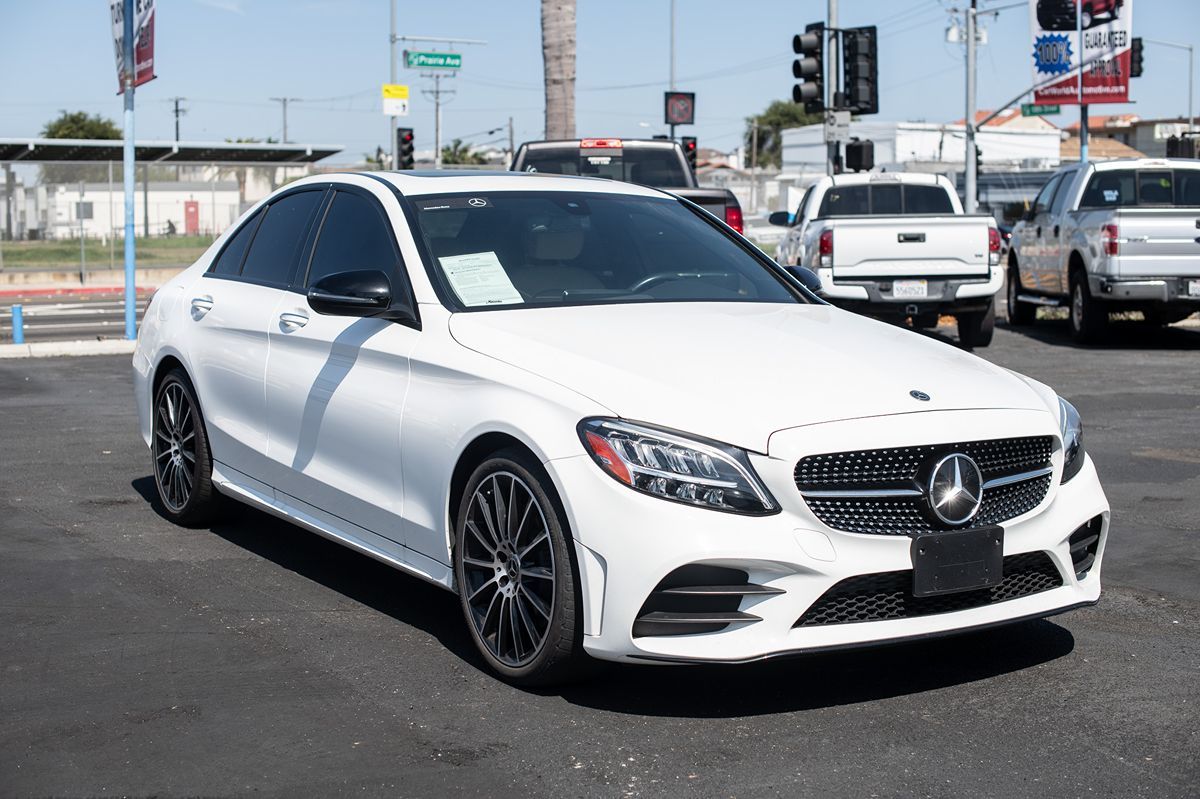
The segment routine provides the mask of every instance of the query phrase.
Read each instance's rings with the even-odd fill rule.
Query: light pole
[[[300,102],[302,98],[290,97],[273,97],[268,99],[273,101],[280,102],[282,107],[282,143],[288,143],[287,116],[288,102]]]
[[[1193,112],[1193,103],[1194,93],[1193,89],[1194,71],[1194,49],[1193,45],[1142,37],[1142,41],[1178,49],[1186,49],[1188,53],[1188,125],[1189,133],[1195,129],[1195,120]]]
[[[422,90],[423,94],[433,99],[435,106],[435,143],[434,160],[435,168],[441,168],[441,98],[443,94],[454,95],[455,91],[441,88],[440,81],[442,77],[453,77],[457,74],[455,70],[448,75],[444,76],[438,72],[422,74],[422,77],[433,77],[435,87],[431,90]],[[449,38],[447,37],[405,36],[396,36],[394,41],[429,42],[442,43],[448,46],[456,44],[470,44],[487,45],[487,40]]]

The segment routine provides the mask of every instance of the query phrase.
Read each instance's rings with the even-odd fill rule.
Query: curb
[[[37,342],[21,344],[0,344],[0,359],[10,359],[32,357],[78,356],[99,355],[132,354],[136,345],[136,341],[123,339],[104,339],[100,340],[60,341]]]

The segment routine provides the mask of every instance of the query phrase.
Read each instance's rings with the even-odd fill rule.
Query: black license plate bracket
[[[910,548],[913,565],[913,596],[922,597],[982,589],[997,585],[1003,578],[1003,527],[994,526],[974,529],[923,534],[914,537]]]

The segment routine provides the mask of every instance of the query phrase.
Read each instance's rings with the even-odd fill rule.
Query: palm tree
[[[576,0],[541,0],[541,27],[544,64],[545,106],[545,138],[551,139],[575,138],[575,112],[574,103],[576,68]]]

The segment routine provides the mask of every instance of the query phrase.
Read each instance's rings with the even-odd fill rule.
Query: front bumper
[[[911,569],[910,537],[845,533],[825,526],[811,513],[792,482],[792,470],[801,452],[783,441],[776,456],[752,456],[755,467],[783,507],[773,516],[749,517],[690,507],[636,493],[605,476],[586,455],[550,461],[545,465],[559,488],[575,538],[584,603],[584,648],[590,655],[607,660],[740,662],[786,654],[886,642],[942,634],[1046,615],[1099,600],[1100,567],[1108,530],[1108,505],[1090,460],[1071,482],[1058,486],[1062,453],[1055,451],[1053,488],[1039,507],[1005,523],[1004,555],[1045,552],[1062,577],[1062,587],[970,609],[880,621],[796,627],[798,620],[830,588],[849,577]],[[751,583],[778,589],[778,593],[744,597],[738,609],[759,620],[691,635],[633,635],[633,626],[647,598],[664,577],[679,567],[699,563],[743,570]],[[909,414],[899,426],[895,416],[801,428],[792,438],[802,442],[803,454],[854,449],[866,440],[877,446],[1027,435],[1055,430],[1051,414],[1035,412],[972,411],[968,412]],[[1076,579],[1068,539],[1073,532],[1096,516],[1103,520],[1094,564],[1082,580]],[[1040,429],[1031,430],[1030,420],[1040,415]]]

